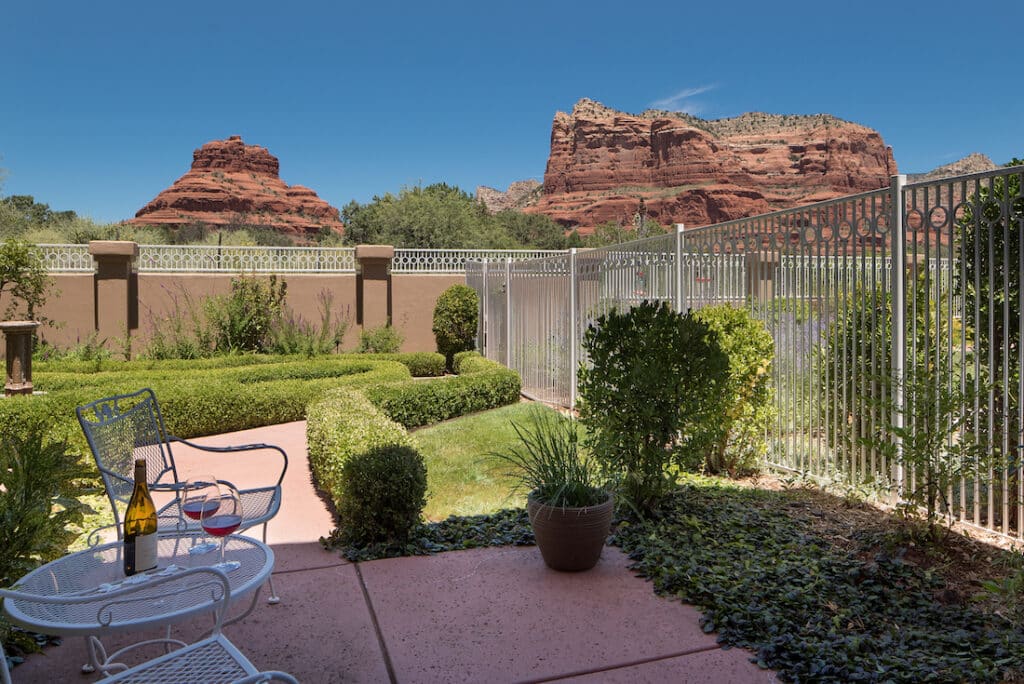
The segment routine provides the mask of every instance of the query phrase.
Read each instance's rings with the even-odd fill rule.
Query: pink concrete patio
[[[269,606],[262,598],[254,613],[224,632],[261,669],[283,669],[305,682],[543,682],[774,682],[776,677],[750,663],[751,654],[740,649],[723,650],[698,626],[699,613],[692,607],[655,596],[650,585],[627,571],[628,560],[617,549],[607,546],[596,569],[582,574],[565,574],[546,569],[535,547],[506,547],[446,553],[432,556],[350,563],[321,547],[317,540],[334,529],[329,511],[313,489],[306,457],[304,421],[198,440],[212,445],[264,442],[284,446],[290,457],[281,512],[271,524],[268,539],[277,555],[274,576],[281,603]],[[83,639],[74,638],[31,658],[14,670],[14,682],[92,681],[98,677],[78,674],[78,667],[87,660]],[[214,474],[243,486],[259,483],[260,463],[249,454],[219,459]],[[201,474],[212,470],[196,462],[210,456],[176,451],[183,478],[196,469]],[[193,640],[212,625],[208,618],[175,628],[176,637]]]

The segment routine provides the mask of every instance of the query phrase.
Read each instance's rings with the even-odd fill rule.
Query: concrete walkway
[[[607,546],[596,569],[585,573],[567,574],[546,569],[535,547],[492,548],[352,564],[321,548],[318,539],[334,529],[331,515],[312,487],[306,454],[304,421],[201,439],[212,446],[257,442],[281,444],[290,456],[281,512],[271,524],[268,537],[276,555],[274,581],[282,602],[272,606],[262,600],[253,614],[224,631],[259,668],[288,670],[302,682],[626,682],[693,682],[736,683],[777,681],[774,673],[759,670],[742,649],[723,650],[698,626],[699,613],[692,607],[655,596],[650,585],[627,571],[628,561],[618,549]],[[15,668],[14,682],[85,682],[98,678],[79,674],[78,667],[87,660],[83,639],[72,638]],[[183,479],[191,472],[216,475],[242,486],[258,484],[261,466],[252,456],[214,456],[216,467],[205,465],[212,456],[177,450],[176,455]],[[175,628],[175,636],[191,641],[210,628],[211,621],[204,618]]]

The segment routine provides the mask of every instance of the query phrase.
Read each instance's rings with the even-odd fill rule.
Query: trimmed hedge
[[[458,354],[454,363],[461,374],[456,377],[426,382],[417,381],[374,386],[366,388],[366,396],[393,420],[408,428],[418,427],[471,413],[518,402],[522,381],[517,373],[495,362],[485,359],[474,352]]]
[[[404,542],[409,538],[410,531],[421,521],[423,510],[426,504],[427,472],[422,455],[413,447],[398,445],[384,445],[353,455],[342,465],[340,483],[343,494],[335,499],[342,535],[349,543],[362,546],[375,543]]]
[[[319,488],[328,493],[337,507],[343,497],[342,484],[342,470],[346,462],[355,455],[362,454],[374,448],[393,445],[414,447],[414,442],[403,427],[390,419],[361,393],[350,388],[337,388],[327,392],[320,398],[309,405],[306,412],[307,426],[307,440],[310,466]]]
[[[457,374],[464,374],[476,372],[496,366],[504,367],[497,363],[485,358],[476,351],[464,351],[456,354],[453,358],[453,371]]]
[[[362,361],[368,357],[374,360],[381,360],[396,361],[406,366],[413,377],[439,377],[444,375],[446,370],[444,356],[435,352],[409,352],[411,353],[379,354],[366,354],[350,355]]]
[[[49,394],[26,397],[13,397],[0,402],[0,421],[6,433],[27,435],[33,426],[45,424],[47,439],[68,441],[72,452],[87,456],[88,448],[74,413],[75,407],[105,396],[133,392],[144,387],[151,387],[156,394],[169,432],[184,439],[305,419],[307,405],[331,389],[338,387],[362,387],[410,380],[408,368],[397,361],[380,361],[365,357],[357,360],[339,358],[269,364],[265,361],[249,364],[208,365],[194,373],[182,373],[178,362],[162,362],[149,371],[131,361],[124,372],[108,370],[90,373],[40,372],[34,380],[37,387]]]
[[[93,361],[33,361],[33,368],[36,375],[65,373],[90,375],[109,372],[125,373],[134,372],[187,371],[271,365],[317,363],[395,361],[407,367],[412,377],[437,377],[445,373],[444,357],[436,352],[411,352],[387,354],[339,354],[310,358],[304,355],[285,355],[241,354],[189,360],[178,359],[168,360],[157,360],[145,359],[129,361],[120,361],[108,359]]]

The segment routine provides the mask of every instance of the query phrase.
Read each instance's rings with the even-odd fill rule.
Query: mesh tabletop
[[[118,596],[119,591],[135,584],[144,585],[154,574],[175,575],[185,569],[211,565],[219,562],[219,550],[197,555],[187,553],[202,537],[196,534],[161,535],[158,544],[158,568],[126,579],[123,571],[121,542],[115,542],[65,556],[34,570],[19,581],[14,588],[24,592],[59,599],[54,602],[44,603],[7,599],[3,603],[4,612],[19,626],[44,633],[60,635],[95,635],[175,623],[213,608],[213,603],[222,593],[221,585],[191,576],[183,577],[180,583],[172,580],[148,590],[144,587],[123,597]],[[240,562],[241,566],[227,573],[233,603],[248,596],[266,581],[273,567],[274,555],[270,548],[257,540],[241,535],[227,537],[225,559]]]

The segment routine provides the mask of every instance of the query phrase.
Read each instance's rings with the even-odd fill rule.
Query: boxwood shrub
[[[309,405],[306,412],[307,426],[307,440],[310,466],[318,486],[329,494],[337,507],[344,495],[341,479],[343,467],[348,460],[373,448],[392,445],[413,446],[413,440],[402,426],[391,420],[359,391],[348,388],[336,388],[328,391]]]
[[[368,357],[374,360],[396,361],[406,366],[413,377],[437,377],[445,375],[445,357],[437,352],[409,352],[407,353],[381,354],[366,354],[352,355],[360,360],[364,360]]]
[[[157,394],[169,433],[188,438],[240,430],[303,419],[309,403],[331,389],[342,386],[362,387],[410,380],[410,374],[406,366],[396,361],[366,359],[350,360],[338,358],[297,361],[219,366],[198,361],[188,362],[207,366],[194,373],[182,373],[178,362],[144,362],[153,366],[147,371],[141,363],[127,362],[125,371],[115,372],[117,363],[92,373],[44,372],[36,373],[35,384],[48,394],[28,397],[13,397],[0,402],[0,418],[6,434],[27,435],[34,426],[44,424],[48,438],[67,441],[73,454],[89,455],[88,448],[74,414],[75,407],[105,396],[133,392],[144,387],[151,387]]]
[[[336,500],[341,537],[347,543],[360,546],[377,543],[406,542],[410,532],[420,521],[426,503],[427,473],[422,455],[410,446],[390,444],[376,447],[353,455],[341,466],[340,495]]]
[[[373,386],[366,389],[366,396],[392,419],[408,428],[423,426],[470,413],[498,407],[518,401],[521,387],[521,380],[517,373],[495,362],[487,360],[473,352],[456,361],[460,372],[460,376],[428,381],[417,381]]]

